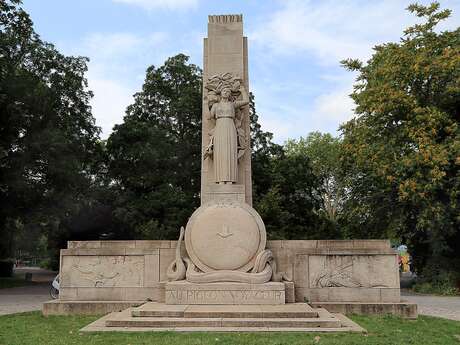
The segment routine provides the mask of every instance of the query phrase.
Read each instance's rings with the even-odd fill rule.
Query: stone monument
[[[209,16],[208,31],[209,37],[205,39],[204,50],[204,66],[202,134],[202,203],[189,220],[184,231],[182,227],[177,247],[176,257],[168,269],[167,276],[170,281],[179,282],[166,284],[166,303],[178,303],[178,291],[208,291],[208,295],[216,289],[229,289],[233,291],[251,291],[247,298],[237,302],[246,304],[265,303],[260,298],[250,298],[256,296],[267,296],[266,303],[284,303],[284,287],[283,280],[290,280],[284,275],[276,271],[276,264],[272,252],[266,248],[266,233],[263,221],[255,209],[251,205],[251,165],[247,55],[247,40],[243,35],[242,15],[237,15]],[[181,302],[189,304],[196,302],[193,294],[184,294]],[[182,258],[180,246],[185,235],[186,256]],[[225,298],[220,300],[216,297],[208,303],[233,303]],[[263,290],[265,294],[256,294]],[[206,299],[199,303],[207,303]]]
[[[151,330],[204,330],[232,331],[239,330],[320,331],[326,327],[329,331],[357,331],[362,330],[345,317],[333,313],[377,314],[390,313],[412,318],[417,316],[416,305],[400,301],[398,256],[387,240],[289,240],[267,241],[264,223],[257,211],[252,208],[251,151],[248,100],[249,85],[247,40],[243,35],[242,15],[209,15],[208,36],[204,41],[202,141],[201,207],[196,209],[180,232],[179,241],[68,241],[68,248],[61,250],[59,299],[44,304],[43,314],[97,314],[112,313],[86,327],[87,331],[108,330],[126,330],[144,328]]]
[[[206,202],[228,196],[232,194],[240,201],[244,201],[252,207],[251,159],[250,152],[250,127],[248,101],[249,80],[248,75],[248,51],[247,38],[243,36],[243,26],[242,15],[210,15],[208,22],[208,38],[204,38],[203,85],[202,147],[203,157],[202,165],[201,184],[201,199],[202,205]],[[215,159],[230,166],[226,169],[230,175],[226,176],[222,175],[221,166],[215,164]],[[230,140],[228,150],[221,151],[222,145],[226,146],[225,139]]]

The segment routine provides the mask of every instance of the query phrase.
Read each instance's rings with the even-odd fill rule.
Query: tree
[[[197,66],[188,63],[188,57],[182,54],[169,58],[161,67],[150,66],[147,70],[145,81],[141,91],[136,94],[134,103],[127,108],[124,124],[116,125],[107,143],[108,161],[108,174],[116,189],[115,216],[125,230],[123,236],[141,238],[160,239],[176,237],[180,226],[185,225],[188,218],[199,204],[200,173],[201,167],[201,96],[202,80],[201,71]]]
[[[135,95],[135,103],[129,106],[123,124],[116,126],[107,143],[109,174],[109,181],[116,183],[110,187],[116,189],[114,213],[119,223],[118,236],[130,238],[176,238],[179,227],[185,224],[199,203],[201,163],[201,115],[202,81],[201,70],[188,62],[188,56],[180,54],[169,59],[159,68],[149,67],[142,91]],[[255,205],[272,184],[272,157],[282,152],[281,146],[273,143],[271,133],[262,131],[255,108],[254,96],[250,93],[250,119],[254,199]]]
[[[356,103],[356,117],[343,126],[344,144],[343,164],[347,169],[347,187],[351,196],[344,205],[349,217],[348,224],[352,233],[366,235],[369,230],[376,236],[394,236],[409,244],[415,268],[420,272],[429,266],[436,272],[442,270],[460,271],[459,253],[460,247],[460,42],[460,29],[436,33],[436,25],[450,15],[450,10],[440,10],[438,2],[429,6],[411,5],[407,9],[425,21],[407,29],[399,43],[389,43],[375,47],[375,53],[367,64],[351,59],[343,62],[344,66],[359,73],[352,97]]]
[[[323,134],[319,132],[312,132],[305,138],[288,140],[285,145],[286,152],[290,155],[301,155],[309,158],[314,174],[320,179],[321,207],[324,216],[332,222],[337,223],[338,218],[341,207],[344,192],[340,177],[340,158],[341,140],[328,133]]]
[[[83,203],[87,202],[87,196],[93,180],[93,174],[100,151],[99,130],[92,115],[89,103],[92,93],[88,91],[85,76],[87,58],[64,56],[55,49],[53,45],[42,41],[33,29],[33,24],[27,13],[20,6],[21,2],[17,0],[0,0],[0,202],[2,206],[0,213],[0,229],[3,233],[2,238],[8,237],[13,238],[15,232],[30,226],[38,226],[52,237],[67,230],[63,228],[63,221],[76,213]],[[10,245],[3,254],[12,254]]]
[[[301,152],[297,152],[272,142],[273,134],[269,132],[263,132],[258,121],[258,117],[255,106],[254,96],[250,94],[250,103],[251,135],[254,207],[260,214],[265,224],[269,238],[274,239],[300,239],[331,238],[337,235],[333,226],[319,214],[320,205],[319,192],[320,187],[318,179],[313,171],[310,158]]]
[[[265,193],[271,188],[273,182],[272,175],[272,162],[274,158],[280,156],[283,152],[282,146],[272,142],[273,137],[272,133],[263,131],[259,122],[259,118],[256,110],[254,94],[250,93],[249,115],[250,117],[251,144],[251,161],[254,205],[257,204]]]

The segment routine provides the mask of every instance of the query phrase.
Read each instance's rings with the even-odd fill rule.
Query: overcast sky
[[[398,41],[404,29],[417,20],[404,9],[413,1],[399,0],[318,0],[303,1],[239,0],[80,0],[76,1],[50,0],[24,0],[24,7],[32,17],[36,30],[44,40],[54,43],[60,51],[66,54],[86,56],[90,58],[88,78],[90,88],[95,94],[92,104],[97,125],[103,128],[102,138],[108,137],[114,125],[122,122],[125,109],[133,100],[132,95],[141,88],[147,67],[151,65],[159,66],[169,57],[179,53],[189,54],[192,63],[202,66],[202,41],[206,34],[208,14],[243,14],[244,30],[249,40],[249,61],[250,89],[256,97],[256,105],[263,129],[274,133],[276,142],[281,143],[288,138],[298,138],[316,130],[336,134],[339,125],[353,116],[353,103],[349,97],[355,75],[340,67],[339,61],[348,57],[366,60],[372,55],[372,47],[383,42]],[[442,25],[442,29],[452,29],[460,26],[460,0],[441,0],[441,7],[453,9],[453,15]],[[424,0],[418,3],[429,3]]]

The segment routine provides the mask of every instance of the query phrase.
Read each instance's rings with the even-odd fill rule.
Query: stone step
[[[131,313],[131,317],[184,317],[184,312],[187,307],[186,305],[167,305],[163,303],[152,302],[148,302],[138,307],[132,308]]]
[[[151,302],[135,308],[131,308],[121,312],[111,314],[104,322],[105,327],[138,328],[148,329],[153,328],[197,328],[201,327],[216,328],[306,328],[341,328],[341,320],[323,309],[313,310],[308,304],[300,303],[283,305],[239,306],[211,306],[207,305],[203,306],[168,305]],[[251,315],[258,315],[262,317],[248,317]],[[314,317],[303,317],[311,314]],[[146,316],[150,314],[156,316]],[[248,315],[243,317],[240,315]]]
[[[95,321],[81,330],[85,332],[115,331],[130,332],[147,332],[164,331],[197,332],[209,331],[218,332],[330,332],[365,332],[365,330],[342,314],[332,314],[322,308],[314,309],[317,313],[317,317],[311,318],[272,318],[268,317],[262,318],[242,318],[234,317],[230,318],[220,317],[215,318],[203,317],[146,317],[132,316],[132,312],[134,308],[129,308],[123,311],[111,313]],[[179,312],[169,309],[170,313]]]
[[[168,305],[160,303],[150,302],[138,307],[132,309],[131,315],[134,317],[173,317],[196,318],[317,318],[319,313],[305,303],[296,303],[280,305]]]
[[[129,317],[125,318],[108,319],[104,324],[108,327],[133,327],[156,328],[198,327],[266,327],[289,328],[293,327],[298,328],[315,328],[319,327],[330,328],[340,328],[341,324],[340,320],[333,318],[202,318],[153,317]]]

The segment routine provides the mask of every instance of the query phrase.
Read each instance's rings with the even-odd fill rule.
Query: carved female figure
[[[239,135],[235,121],[237,121],[236,114],[240,108],[249,103],[249,95],[241,82],[239,90],[242,96],[242,100],[232,100],[232,91],[229,86],[222,88],[220,94],[220,100],[212,105],[210,112],[210,118],[215,120],[215,126],[208,151],[212,151],[215,178],[215,182],[219,184],[231,184],[237,182],[238,160],[238,140]]]

